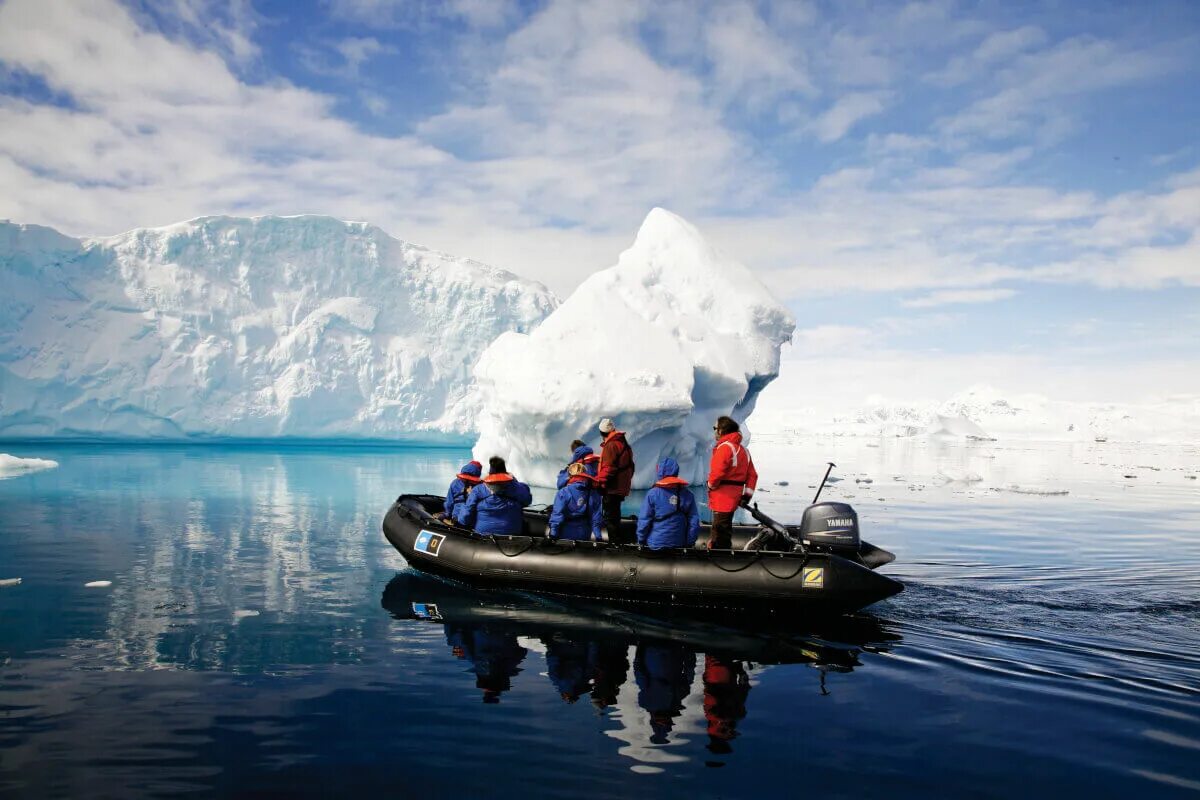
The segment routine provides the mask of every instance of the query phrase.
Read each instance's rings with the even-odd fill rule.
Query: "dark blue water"
[[[886,571],[906,582],[907,592],[850,618],[777,624],[643,613],[515,595],[483,595],[410,573],[379,531],[382,513],[400,491],[440,491],[466,455],[455,450],[4,446],[7,453],[56,459],[60,468],[0,481],[0,579],[20,577],[21,585],[0,587],[0,795],[30,797],[323,796],[370,792],[415,796],[897,796],[1196,796],[1200,790],[1200,527],[1196,451],[1068,447],[974,448],[835,442],[761,443],[756,448],[767,508],[786,518],[798,514],[823,461],[835,458],[845,472],[830,493],[857,505],[867,538],[899,555]],[[981,482],[935,486],[933,474],[968,467],[987,473]],[[1052,497],[1006,491],[1015,483],[1023,491],[1069,491]]]

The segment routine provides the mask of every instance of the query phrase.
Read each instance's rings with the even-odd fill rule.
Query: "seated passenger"
[[[475,529],[479,534],[496,535],[520,535],[523,530],[523,508],[532,502],[532,495],[528,486],[507,473],[504,459],[495,456],[489,459],[489,474],[470,493],[466,501],[458,510],[455,519],[460,525]]]
[[[592,539],[601,542],[604,519],[601,495],[592,476],[587,474],[585,464],[577,461],[568,467],[569,477],[567,483],[558,490],[549,519],[547,535],[551,540],[562,539],[581,541]]]
[[[699,532],[700,521],[696,502],[691,491],[687,489],[688,483],[678,477],[679,467],[674,458],[666,457],[657,467],[658,480],[646,495],[638,518],[637,539],[639,544],[654,549],[689,547],[694,545]]]
[[[572,442],[570,446],[572,452],[571,461],[558,473],[556,486],[559,490],[567,484],[569,478],[568,469],[571,464],[582,462],[587,458],[594,455],[593,449],[582,441],[577,439]],[[592,473],[595,474],[595,467]]]
[[[460,507],[465,503],[471,490],[481,482],[481,473],[482,465],[477,461],[472,460],[463,466],[450,485],[447,494],[444,504],[444,512],[438,516],[443,519],[454,520]]]

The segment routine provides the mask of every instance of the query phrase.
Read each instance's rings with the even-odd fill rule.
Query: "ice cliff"
[[[0,222],[0,437],[79,436],[150,438],[234,437],[383,438],[463,437],[474,431],[477,406],[472,396],[472,368],[484,347],[503,332],[527,333],[554,309],[558,301],[545,287],[480,263],[435,252],[392,238],[377,227],[316,216],[251,218],[207,217],[159,229],[141,229],[111,238],[80,240],[40,227]]]
[[[502,455],[518,478],[548,486],[567,458],[569,441],[577,437],[598,444],[597,423],[609,416],[626,432],[636,459],[635,488],[651,485],[657,460],[669,454],[681,463],[681,475],[694,481],[704,477],[713,440],[712,425],[717,415],[728,414],[743,422],[752,412],[759,392],[778,374],[781,344],[790,340],[795,323],[790,314],[747,268],[714,250],[691,224],[664,210],[654,209],[646,218],[632,247],[620,255],[617,265],[593,274],[532,333],[505,332],[483,353],[475,370],[483,405],[476,457]]]

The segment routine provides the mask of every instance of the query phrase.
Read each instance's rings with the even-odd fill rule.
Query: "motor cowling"
[[[857,553],[860,547],[860,539],[857,514],[849,504],[836,502],[823,502],[809,506],[805,511],[798,529],[792,527],[791,531],[808,545],[818,547],[826,547],[836,551],[847,551]]]

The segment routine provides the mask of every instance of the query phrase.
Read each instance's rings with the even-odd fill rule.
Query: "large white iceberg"
[[[78,240],[45,228],[0,222],[0,437],[89,436],[148,438],[236,437],[377,438],[461,438],[474,432],[477,405],[472,396],[472,368],[482,349],[503,331],[529,332],[557,306],[557,299],[541,285],[480,263],[439,253],[390,237],[377,227],[317,216],[241,218],[213,217],[101,239]]]
[[[570,441],[578,436],[596,445],[598,421],[610,416],[627,435],[637,463],[634,485],[644,487],[653,482],[656,462],[665,455],[678,459],[682,475],[696,482],[704,477],[713,440],[711,427],[716,417],[726,413],[743,422],[752,412],[759,392],[778,374],[781,344],[790,340],[795,324],[790,314],[748,269],[713,249],[693,226],[672,213],[654,208],[616,265],[592,275],[532,333],[505,332],[485,352],[474,369],[483,405],[475,454],[481,459],[501,454],[518,478],[549,486],[566,458]]]

